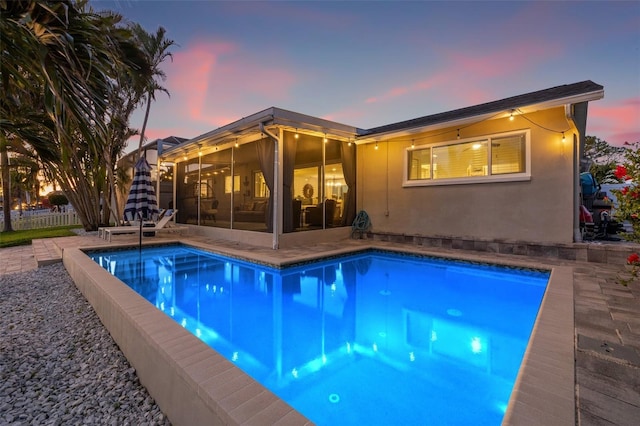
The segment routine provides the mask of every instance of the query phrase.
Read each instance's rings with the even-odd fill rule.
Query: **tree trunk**
[[[151,95],[150,91],[147,95],[147,102],[145,114],[141,131],[137,158],[140,158],[145,134],[145,132],[150,112],[151,102]]]
[[[3,209],[4,223],[3,232],[13,232],[11,220],[11,197],[10,174],[8,156],[5,144],[0,147],[0,168],[2,172]]]
[[[103,220],[106,219],[106,223],[109,223],[109,217],[112,213],[116,220],[116,226],[119,225],[120,218],[120,214],[119,207],[116,201],[115,205],[111,204],[112,199],[116,194],[117,189],[116,187],[111,154],[109,152],[105,152],[106,167],[107,169],[108,184],[107,186],[108,190],[103,202],[104,203],[103,208],[107,211],[103,217]]]

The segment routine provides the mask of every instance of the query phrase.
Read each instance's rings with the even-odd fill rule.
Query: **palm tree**
[[[116,113],[112,107],[113,93],[123,90],[133,90],[131,101],[136,105],[144,92],[119,83],[126,80],[125,75],[133,76],[143,83],[136,83],[136,87],[147,88],[151,78],[150,69],[140,49],[136,48],[131,31],[119,25],[123,17],[113,13],[97,14],[88,9],[86,1],[42,1],[29,0],[17,2],[0,1],[0,92],[4,94],[0,99],[0,159],[4,165],[4,154],[9,148],[9,141],[18,139],[30,145],[38,153],[50,178],[56,180],[67,194],[87,230],[96,228],[100,222],[99,193],[104,190],[108,172],[105,168],[113,167],[111,157],[119,155],[124,145],[113,147],[114,134],[129,134],[113,130],[115,126],[128,127],[128,116]],[[104,161],[105,152],[110,152],[109,161]]]
[[[164,92],[170,95],[167,89],[163,87],[159,84],[158,79],[162,81],[166,80],[166,75],[160,67],[161,63],[168,58],[174,59],[168,49],[176,44],[173,40],[165,38],[166,31],[161,25],[154,35],[148,33],[138,24],[134,24],[132,27],[134,34],[139,41],[144,51],[151,66],[152,78],[148,83],[146,90],[146,109],[140,136],[138,151],[138,157],[141,155],[142,147],[144,141],[146,128],[150,112],[151,102],[155,100],[155,93],[158,91]]]

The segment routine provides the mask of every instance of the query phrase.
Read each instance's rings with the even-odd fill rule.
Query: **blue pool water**
[[[318,425],[425,424],[500,425],[549,279],[548,272],[506,268],[374,251],[280,269],[216,255],[181,245],[144,248],[140,256],[138,249],[89,253],[92,259],[134,289],[138,293]]]

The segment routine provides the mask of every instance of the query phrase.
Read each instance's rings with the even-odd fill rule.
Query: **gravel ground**
[[[166,425],[170,424],[138,379],[135,372],[99,320],[93,309],[77,289],[61,263],[28,272],[0,276],[0,425],[78,425],[82,424],[117,425]]]

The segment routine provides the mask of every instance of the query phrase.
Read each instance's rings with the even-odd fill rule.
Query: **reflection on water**
[[[447,423],[500,424],[506,407],[549,276],[545,273],[478,266],[379,253],[362,254],[281,270],[274,269],[179,246],[167,248],[148,248],[140,256],[136,250],[92,254],[93,259],[195,335],[318,424],[390,424],[401,420],[403,424]]]

